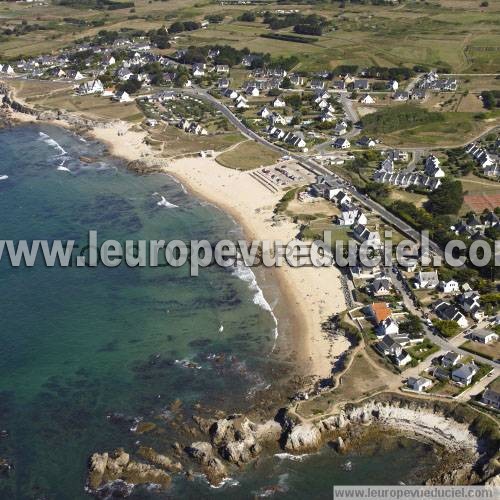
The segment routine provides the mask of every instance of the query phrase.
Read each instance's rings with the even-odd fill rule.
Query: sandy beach
[[[250,176],[248,172],[242,172],[221,166],[214,158],[191,157],[169,161],[163,158],[157,158],[145,142],[146,132],[130,130],[130,124],[115,122],[93,128],[91,136],[107,145],[110,153],[129,161],[142,160],[175,177],[197,196],[215,205],[232,216],[244,228],[246,239],[292,241],[298,233],[298,226],[291,221],[282,221],[278,224],[272,224],[273,210],[284,192],[273,193]],[[296,356],[298,372],[302,375],[308,375],[324,378],[331,374],[333,358],[339,355],[350,346],[344,337],[330,338],[321,330],[321,323],[333,314],[346,310],[346,305],[342,290],[339,270],[335,268],[317,268],[307,267],[293,268],[285,265],[270,271],[279,283],[282,294],[278,315],[278,323],[285,318],[292,327],[297,344],[286,348]],[[34,117],[14,112],[13,117],[22,121],[36,121]],[[64,122],[54,121],[55,125],[64,126]]]

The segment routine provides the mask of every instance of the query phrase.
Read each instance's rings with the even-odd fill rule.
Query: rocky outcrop
[[[180,472],[183,468],[180,462],[174,462],[168,457],[164,455],[157,453],[154,449],[149,447],[141,446],[137,452],[139,456],[143,458],[150,463],[158,466],[163,469],[167,471],[174,472]]]
[[[237,465],[241,465],[250,462],[260,453],[262,448],[261,444],[265,442],[276,442],[280,439],[282,431],[281,425],[272,419],[261,424],[256,424],[245,417],[237,414],[215,421],[209,429],[212,444],[218,449],[220,455],[226,460]]]
[[[186,453],[198,463],[202,466],[202,469],[210,483],[216,485],[220,484],[227,476],[226,468],[219,458],[215,457],[213,446],[208,442],[193,442],[190,446],[185,449]]]
[[[317,426],[309,422],[305,422],[293,426],[286,437],[285,446],[285,450],[293,452],[303,452],[315,450],[321,445],[322,441],[321,432]]]
[[[133,486],[143,484],[155,484],[162,488],[166,488],[170,483],[170,476],[163,470],[148,464],[138,462],[130,460],[130,455],[123,450],[119,449],[112,454],[105,453],[101,454],[95,452],[90,459],[88,480],[87,484],[90,491],[95,493],[103,489],[109,489],[111,484],[115,482],[115,486],[123,486],[122,482]]]

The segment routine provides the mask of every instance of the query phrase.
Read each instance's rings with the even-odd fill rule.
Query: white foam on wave
[[[59,165],[58,165],[57,169],[58,171],[62,171],[71,173],[71,170],[67,167],[65,165],[66,159],[63,159]]]
[[[155,192],[153,195],[155,197],[160,197],[160,199],[157,203],[157,206],[168,208],[178,208],[178,206],[172,203],[168,202],[164,196],[160,194]]]
[[[0,175],[0,181],[6,180],[10,177],[8,175]]]
[[[278,321],[270,305],[265,298],[262,290],[258,285],[256,277],[251,268],[247,266],[239,260],[235,268],[234,267],[233,275],[246,282],[251,290],[254,292],[253,301],[254,303],[270,313],[275,323],[274,336],[276,340],[278,336]]]
[[[46,143],[48,145],[56,149],[60,152],[60,156],[68,155],[67,154],[67,153],[61,145],[47,134],[43,132],[39,132],[40,137],[42,141]]]
[[[274,455],[275,457],[281,460],[289,460],[294,461],[301,462],[308,457],[312,455],[313,454],[304,454],[296,455],[288,453],[278,453]]]

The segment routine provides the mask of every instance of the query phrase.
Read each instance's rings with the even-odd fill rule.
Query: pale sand
[[[214,204],[234,217],[244,228],[247,239],[291,241],[298,232],[298,226],[290,221],[272,226],[273,209],[284,193],[272,193],[246,173],[226,168],[209,158],[186,158],[168,162],[164,159],[155,158],[154,154],[144,141],[146,133],[129,130],[130,125],[122,122],[115,122],[94,128],[91,135],[100,141],[106,143],[111,153],[130,161],[141,159],[156,164],[166,172],[177,178],[198,196]],[[276,269],[274,273],[284,294],[285,304],[284,311],[297,333],[298,341],[294,351],[297,356],[298,367],[302,375],[311,375],[323,378],[331,375],[333,357],[340,355],[350,346],[345,337],[328,338],[321,328],[321,323],[331,315],[346,310],[346,304],[341,287],[340,272],[335,268],[293,268],[285,266]],[[31,117],[15,113],[14,117],[26,121],[36,121]],[[58,120],[55,124],[65,125]]]
[[[292,241],[298,233],[298,226],[290,221],[274,225],[272,221],[273,209],[284,193],[272,193],[250,176],[248,172],[239,172],[219,165],[214,159],[204,158],[187,158],[174,161],[164,170],[172,174],[198,195],[210,201],[232,215],[245,228],[245,234],[248,239]],[[345,337],[328,338],[321,328],[321,323],[334,313],[341,312],[347,308],[341,286],[339,270],[333,267],[325,268],[315,268],[309,267],[293,268],[286,265],[276,269],[276,275],[283,284],[288,294],[289,301],[288,308],[295,308],[302,323],[299,334],[301,340],[298,354],[305,373],[325,378],[331,374],[332,362],[331,357],[339,355],[348,348],[349,344]]]

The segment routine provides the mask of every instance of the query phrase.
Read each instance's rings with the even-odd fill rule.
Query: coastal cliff
[[[357,449],[369,440],[390,432],[437,445],[440,451],[439,467],[431,477],[421,479],[424,484],[496,484],[500,470],[497,456],[500,440],[498,428],[483,415],[464,405],[431,400],[418,400],[392,393],[385,393],[356,404],[348,403],[335,414],[317,418],[312,421],[304,421],[289,409],[283,409],[272,419],[259,423],[254,422],[244,415],[236,414],[214,420],[194,417],[201,433],[206,436],[206,441],[194,441],[184,447],[185,457],[198,466],[209,482],[215,485],[221,484],[235,466],[240,468],[253,461],[262,453],[283,450],[293,454],[301,454],[315,451],[327,443],[332,444],[339,454],[351,449]],[[95,481],[88,481],[95,486]]]

